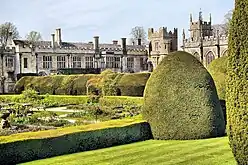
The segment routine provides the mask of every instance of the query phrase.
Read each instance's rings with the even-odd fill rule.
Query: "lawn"
[[[23,165],[79,165],[127,165],[131,164],[140,165],[155,165],[159,164],[168,165],[222,165],[236,165],[235,161],[228,144],[228,137],[220,138],[200,140],[180,141],[160,141],[152,140],[114,147],[103,149],[73,154],[61,156],[56,157],[42,160],[35,161],[22,164]]]

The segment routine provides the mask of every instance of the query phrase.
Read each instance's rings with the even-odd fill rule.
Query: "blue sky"
[[[50,40],[50,35],[58,27],[62,28],[62,40],[67,41],[77,41],[84,42],[93,41],[93,36],[98,35],[100,36],[100,42],[108,43],[115,39],[119,40],[122,37],[130,37],[131,28],[137,26],[143,26],[146,30],[150,27],[157,29],[162,26],[167,27],[172,30],[175,27],[179,29],[179,38],[181,39],[182,28],[189,29],[189,14],[193,13],[193,19],[197,20],[200,7],[202,10],[204,19],[209,20],[209,13],[212,13],[212,20],[214,24],[223,23],[224,15],[230,10],[234,8],[234,0],[1,0],[0,23],[11,21],[16,25],[22,37],[24,37],[29,31],[33,30],[41,32],[43,39]]]

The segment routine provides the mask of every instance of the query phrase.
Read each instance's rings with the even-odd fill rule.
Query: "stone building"
[[[5,52],[1,53],[2,57],[0,61],[1,65],[1,82],[0,93],[12,93],[14,85],[17,79],[17,75],[24,74],[29,74],[31,73],[43,76],[52,74],[56,74],[59,69],[78,69],[82,68],[89,69],[93,69],[97,68],[101,70],[110,69],[116,72],[139,72],[148,71],[148,62],[152,60],[152,64],[155,68],[160,58],[166,54],[177,49],[177,29],[174,30],[174,33],[170,32],[167,32],[166,28],[160,28],[158,32],[154,32],[153,29],[149,29],[149,45],[142,45],[140,38],[137,44],[127,45],[126,38],[121,38],[121,44],[116,39],[110,44],[104,44],[99,42],[99,36],[95,36],[92,42],[85,43],[75,42],[66,42],[62,41],[62,33],[60,28],[55,30],[55,34],[51,34],[51,41],[39,41],[32,43],[26,40],[13,40],[9,38]]]
[[[154,31],[154,29],[153,28],[149,28],[148,31],[148,38],[149,42],[148,49],[149,60],[155,69],[158,64],[168,53],[173,52],[178,50],[178,29],[174,27],[174,31],[167,31],[167,28],[163,27],[160,27],[158,31]]]
[[[227,54],[228,42],[228,38],[224,35],[218,30],[215,32],[213,31],[213,27],[212,23],[211,16],[209,21],[203,21],[202,15],[201,11],[199,14],[199,18],[198,20],[194,22],[192,18],[192,15],[190,15],[190,26],[189,30],[190,34],[190,38],[186,39],[185,32],[183,29],[183,44],[181,48],[185,51],[190,53],[192,54],[203,63],[206,68],[209,65],[211,61],[222,56],[228,55]]]

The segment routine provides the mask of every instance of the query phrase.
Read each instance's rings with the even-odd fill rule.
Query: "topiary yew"
[[[226,85],[225,80],[226,82],[227,68],[227,56],[223,56],[223,57],[218,58],[212,61],[208,67],[208,70],[212,77],[215,83],[219,99],[224,100],[225,100],[226,89]]]
[[[217,94],[215,85],[211,76],[201,63],[189,53],[179,51],[170,54],[164,58],[151,75],[146,86],[144,96],[144,102],[143,117],[150,123],[153,135],[155,139],[197,139],[221,136],[225,134],[225,125],[223,115]]]
[[[247,27],[248,25],[248,0],[235,0],[235,7],[229,31],[229,40],[228,45],[229,53],[227,65],[227,87],[226,92],[227,114],[227,130],[229,138],[231,148],[236,160],[239,165],[248,165],[248,37],[247,39],[248,33]]]

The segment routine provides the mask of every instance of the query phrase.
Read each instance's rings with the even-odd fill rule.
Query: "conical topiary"
[[[235,8],[233,14],[231,26],[229,30],[229,38],[228,47],[229,53],[227,65],[227,75],[226,82],[227,86],[226,90],[227,120],[227,131],[229,138],[231,148],[236,160],[239,165],[248,165],[248,36],[248,29],[247,31],[248,23],[248,0],[235,0]]]
[[[150,123],[153,135],[155,139],[197,139],[221,136],[224,135],[225,129],[225,125],[223,115],[217,94],[215,85],[211,76],[201,63],[189,53],[179,51],[170,54],[164,58],[151,75],[147,83],[144,94],[144,102],[143,117]]]

